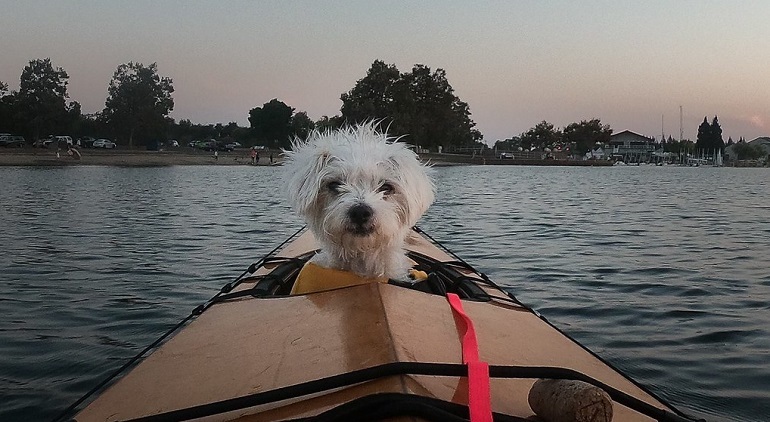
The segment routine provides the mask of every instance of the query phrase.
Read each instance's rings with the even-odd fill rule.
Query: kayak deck
[[[401,362],[462,364],[462,352],[455,319],[445,297],[387,284],[373,283],[306,295],[266,297],[241,296],[214,304],[102,393],[76,416],[76,421],[103,421],[126,420],[243,397],[373,367]],[[513,301],[502,291],[480,284],[491,300],[481,301],[465,300],[462,304],[476,326],[480,358],[494,366],[560,367],[577,371],[660,409],[673,410],[542,319],[531,310]],[[208,416],[205,420],[267,421],[313,416],[355,399],[383,392],[406,393],[467,405],[468,387],[466,377],[400,374],[380,377],[364,382]],[[526,418],[534,415],[526,400],[535,378],[506,379],[492,378],[491,383],[492,407],[495,412]],[[415,232],[409,239],[408,249],[446,263],[454,259]],[[277,256],[292,258],[314,251],[317,246],[310,233],[305,233],[282,250]],[[615,402],[614,421],[649,421],[656,420]],[[252,277],[239,285],[233,292],[247,292],[274,268],[261,267]]]

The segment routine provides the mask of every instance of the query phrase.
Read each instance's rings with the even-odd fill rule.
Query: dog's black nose
[[[369,222],[371,218],[373,213],[373,209],[369,206],[365,204],[357,204],[348,209],[348,215],[351,221],[352,222],[357,225],[363,225]]]

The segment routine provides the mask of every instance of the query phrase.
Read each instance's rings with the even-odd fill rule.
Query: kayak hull
[[[462,350],[455,318],[445,297],[388,284],[373,283],[306,295],[259,298],[247,296],[214,304],[102,393],[74,418],[78,421],[127,420],[245,396],[396,362],[462,363]],[[545,321],[533,311],[510,300],[504,292],[484,285],[492,301],[463,300],[463,307],[476,327],[480,359],[492,365],[541,366],[573,369],[661,409],[672,410],[619,372]],[[276,420],[313,416],[354,399],[384,392],[415,394],[466,405],[468,394],[467,378],[459,376],[392,375],[357,384],[206,417],[205,420]],[[528,393],[536,379],[491,379],[492,411],[525,418],[534,415],[527,402]],[[408,243],[411,250],[445,261],[454,259],[415,232]],[[278,254],[285,257],[298,256],[317,248],[315,241],[306,232]],[[655,420],[616,403],[614,407],[615,421],[648,421]],[[271,268],[260,268],[253,282],[246,280],[236,290],[247,290]]]

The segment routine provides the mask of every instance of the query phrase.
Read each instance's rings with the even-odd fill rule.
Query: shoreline
[[[155,167],[186,165],[251,165],[251,160],[247,149],[230,152],[220,151],[216,160],[212,152],[190,150],[153,151],[135,150],[109,150],[79,149],[80,158],[76,159],[68,155],[66,151],[61,150],[57,159],[57,151],[53,149],[9,149],[0,151],[0,166],[32,166],[51,167],[84,165],[89,166]],[[259,166],[270,166],[269,152],[260,156]],[[275,160],[274,165],[279,164],[282,158],[279,153],[273,152]]]
[[[11,166],[54,167],[80,165],[136,167],[155,167],[189,165],[252,165],[248,149],[240,149],[230,152],[220,151],[216,160],[213,153],[186,148],[158,151],[116,149],[112,150],[90,149],[79,149],[80,158],[76,159],[70,156],[64,151],[59,151],[59,159],[56,155],[57,151],[53,149],[9,148],[0,148],[0,166]],[[474,156],[455,154],[443,154],[428,153],[419,155],[421,160],[434,166],[485,165],[572,166],[611,166],[612,162],[601,160],[536,160],[502,159],[491,157]],[[280,165],[283,158],[281,151],[272,151],[275,160],[272,165],[269,158],[271,151],[261,151],[258,166]]]

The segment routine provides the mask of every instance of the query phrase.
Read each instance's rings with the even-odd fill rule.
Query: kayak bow
[[[577,380],[611,397],[611,418],[618,421],[694,421],[553,326],[548,321],[417,228],[408,239],[408,255],[429,278],[419,282],[371,283],[304,295],[289,295],[293,282],[304,263],[317,252],[317,245],[309,231],[290,238],[280,249],[268,255],[175,328],[176,332],[102,392],[73,418],[78,421],[111,421],[122,420],[165,421],[190,419],[260,421],[287,420],[365,420],[399,418],[413,420],[481,420],[474,401],[486,402],[488,409],[479,411],[495,420],[522,421],[534,415],[529,397],[537,379]],[[476,346],[460,338],[472,330]]]

